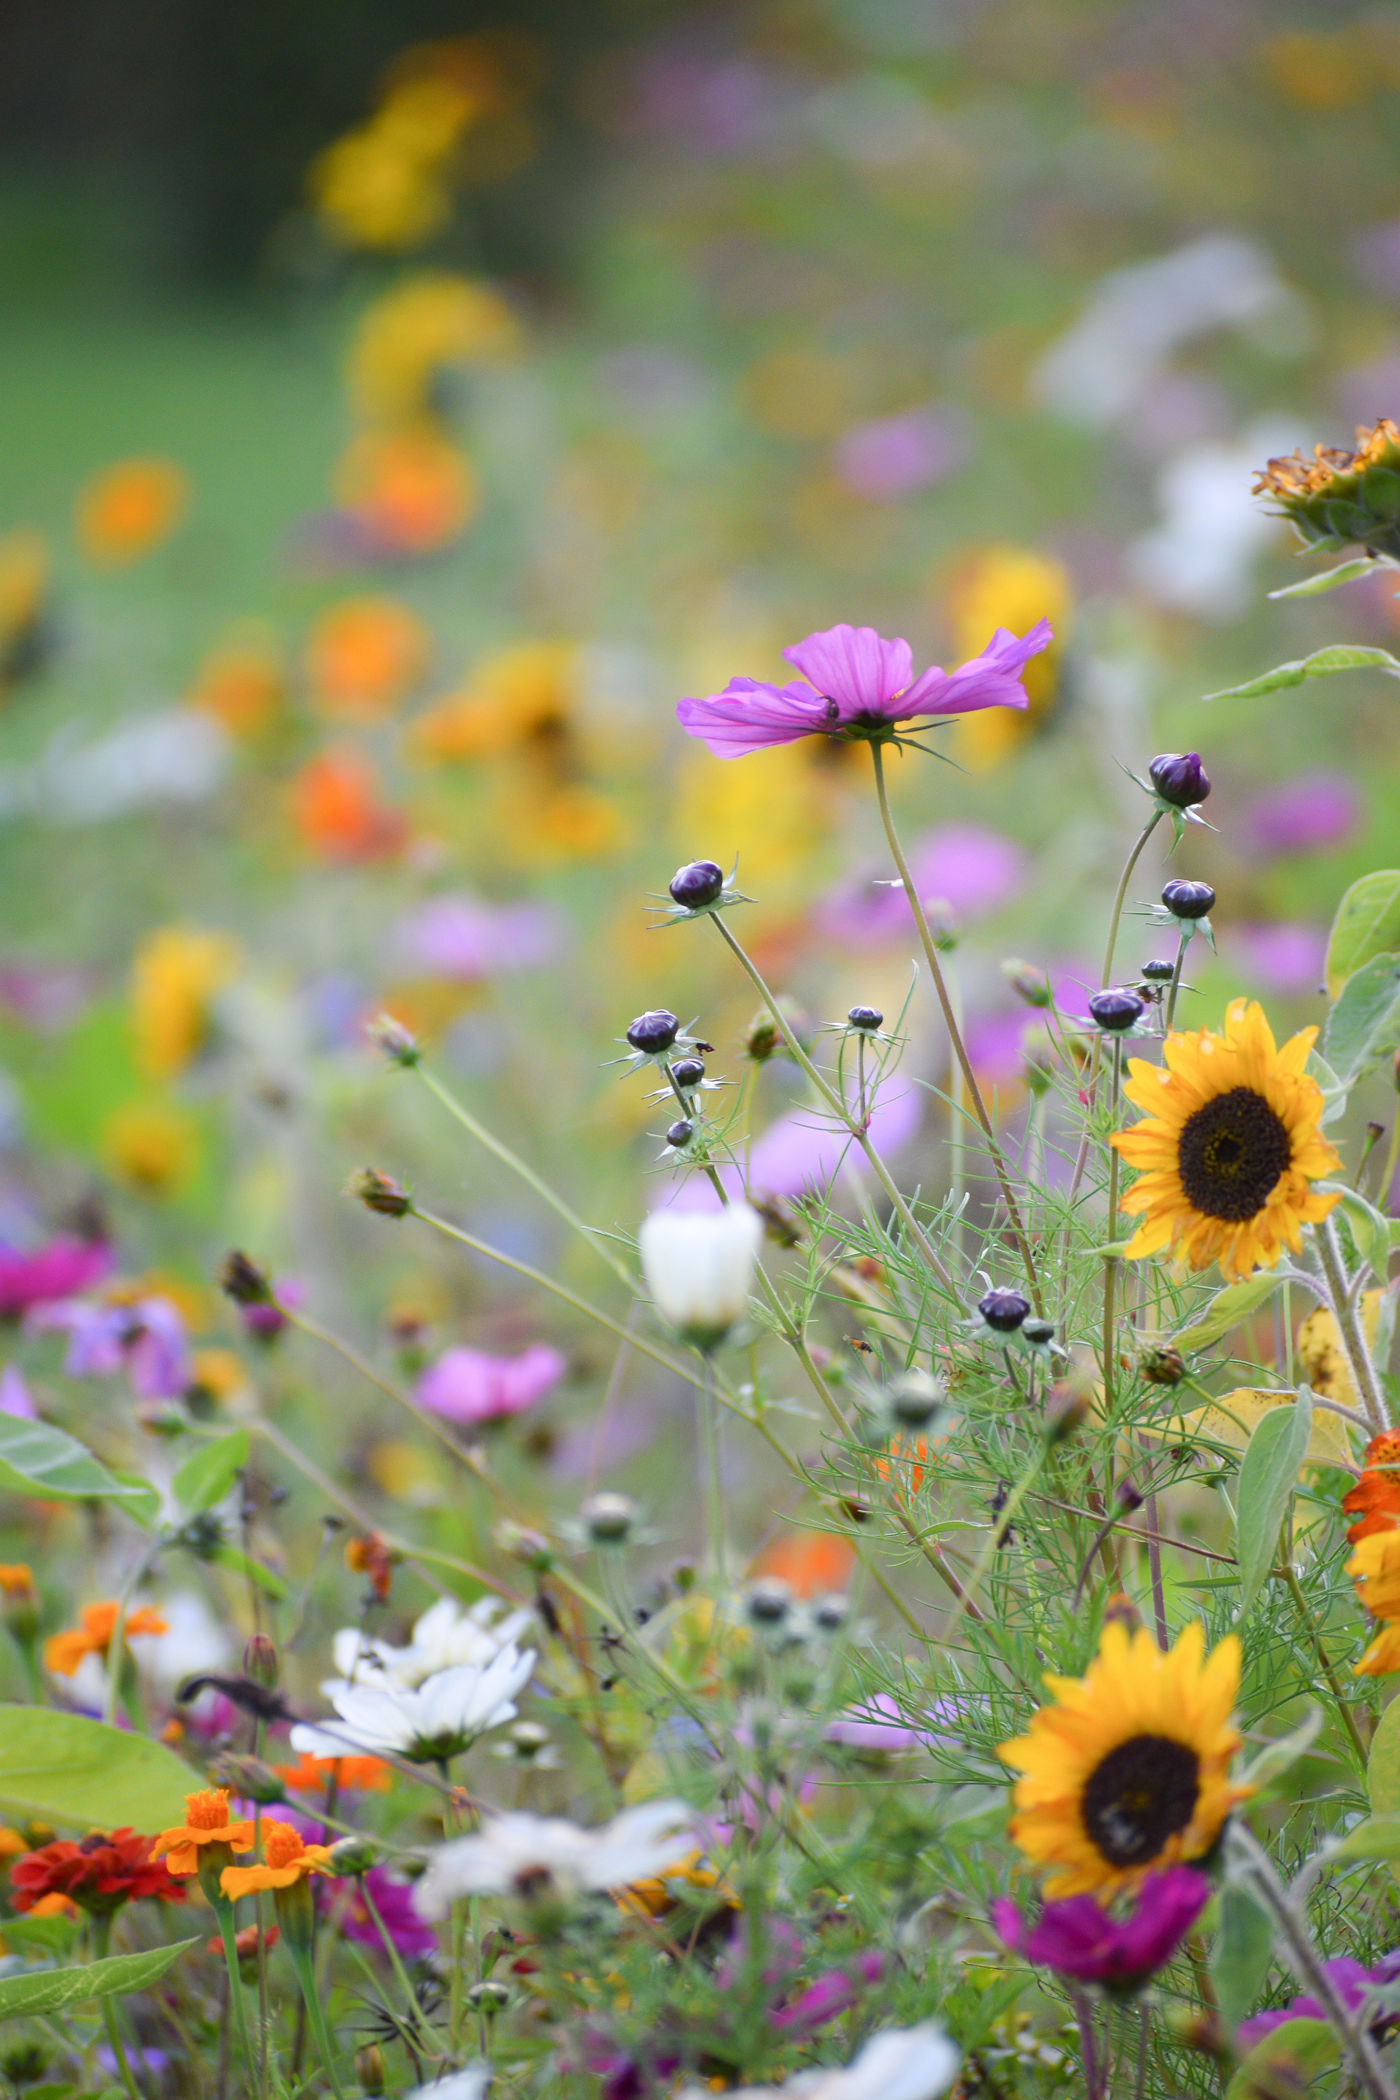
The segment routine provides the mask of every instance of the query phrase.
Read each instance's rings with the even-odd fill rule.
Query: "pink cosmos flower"
[[[914,679],[912,652],[904,639],[885,640],[873,628],[842,625],[815,634],[782,652],[806,680],[781,687],[747,678],[734,678],[720,694],[681,699],[676,716],[687,733],[701,739],[715,757],[729,759],[814,734],[879,742],[890,741],[899,723],[922,717],[959,715],[995,706],[1024,708],[1028,701],[1021,679],[1026,662],[1054,638],[1049,622],[1041,619],[1021,638],[999,627],[984,652],[950,673],[933,666]]]
[[[462,893],[437,896],[420,906],[401,923],[397,937],[417,966],[449,978],[475,981],[495,974],[539,967],[553,959],[560,946],[560,926],[549,908],[526,902],[496,905]]]
[[[63,1370],[72,1377],[110,1376],[125,1368],[134,1394],[140,1399],[179,1398],[189,1386],[191,1374],[185,1327],[179,1311],[167,1298],[152,1296],[126,1303],[100,1304],[77,1299],[45,1302],[31,1309],[24,1324],[31,1331],[60,1330],[70,1335]]]
[[[0,1319],[17,1319],[32,1306],[77,1295],[103,1279],[112,1267],[112,1251],[104,1241],[58,1236],[42,1247],[28,1252],[0,1245]]]
[[[495,1357],[467,1347],[452,1348],[427,1369],[419,1380],[416,1396],[420,1406],[451,1421],[468,1425],[496,1422],[528,1409],[556,1384],[567,1368],[566,1358],[552,1347],[537,1343],[515,1358]]]
[[[992,1922],[999,1936],[1012,1951],[1079,1981],[1129,1986],[1144,1980],[1171,1957],[1212,1893],[1207,1877],[1189,1867],[1177,1865],[1145,1879],[1131,1915],[1116,1919],[1087,1894],[1045,1904],[1036,1923],[1028,1928],[1012,1901],[1000,1898],[991,1907]]]
[[[1016,888],[1024,867],[1024,854],[1012,840],[984,826],[970,823],[951,823],[937,827],[915,841],[908,856],[917,892],[924,905],[948,905],[959,921],[968,921],[994,911]],[[904,937],[912,925],[912,914],[902,883],[865,877],[842,883],[817,905],[814,916],[821,932],[854,946]]]
[[[1362,799],[1356,784],[1347,774],[1334,771],[1317,771],[1300,774],[1267,788],[1250,802],[1243,816],[1242,831],[1256,858],[1287,857],[1301,852],[1326,850],[1346,842],[1356,831],[1363,817]]]

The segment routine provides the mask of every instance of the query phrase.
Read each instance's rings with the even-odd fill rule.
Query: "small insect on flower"
[[[1325,1219],[1339,1199],[1337,1193],[1314,1193],[1308,1184],[1338,1168],[1339,1157],[1321,1134],[1323,1095],[1304,1067],[1317,1031],[1308,1027],[1278,1049],[1260,1006],[1238,999],[1227,1008],[1223,1034],[1206,1030],[1168,1034],[1164,1046],[1164,1069],[1134,1058],[1123,1092],[1146,1115],[1133,1129],[1113,1134],[1112,1144],[1141,1175],[1122,1201],[1123,1211],[1143,1218],[1124,1252],[1132,1260],[1173,1248],[1196,1271],[1216,1259],[1228,1280],[1237,1280],[1278,1261],[1284,1246],[1298,1252],[1303,1224]]]
[[[1010,1837],[1037,1866],[1054,1869],[1045,1889],[1050,1899],[1135,1888],[1150,1871],[1204,1855],[1214,1845],[1231,1810],[1249,1791],[1231,1782],[1228,1769],[1242,1739],[1230,1718],[1239,1683],[1240,1645],[1230,1634],[1207,1657],[1203,1626],[1192,1621],[1165,1655],[1145,1628],[1132,1635],[1119,1623],[1105,1625],[1098,1654],[1083,1679],[1045,1677],[1053,1701],[1037,1711],[1026,1734],[999,1746],[998,1756],[1023,1775],[1015,1784]]]

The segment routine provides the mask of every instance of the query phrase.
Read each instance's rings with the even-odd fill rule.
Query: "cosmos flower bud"
[[[422,1052],[418,1040],[403,1024],[387,1014],[381,1014],[370,1026],[368,1032],[390,1059],[406,1069],[421,1062]]]
[[[279,1677],[279,1663],[277,1651],[273,1642],[265,1633],[257,1632],[249,1638],[244,1648],[243,1669],[245,1675],[264,1689],[271,1690],[276,1687]]]
[[[700,1085],[705,1076],[705,1067],[702,1059],[695,1057],[687,1057],[674,1061],[670,1067],[671,1078],[683,1089],[692,1089]]]
[[[511,1519],[502,1519],[493,1530],[493,1539],[500,1550],[536,1573],[548,1573],[554,1565],[556,1557],[553,1546],[544,1535]]]
[[[890,1393],[890,1412],[901,1428],[916,1430],[926,1428],[938,1413],[944,1398],[944,1389],[929,1373],[911,1368],[894,1384]]]
[[[1045,1426],[1046,1440],[1052,1447],[1075,1436],[1090,1413],[1093,1394],[1082,1384],[1067,1381],[1053,1389],[1049,1397],[1050,1407]]]
[[[412,1206],[411,1194],[396,1179],[376,1169],[364,1167],[353,1177],[349,1185],[349,1192],[369,1209],[379,1215],[398,1218],[407,1214]]]
[[[1175,963],[1165,959],[1150,959],[1141,965],[1141,975],[1144,981],[1150,984],[1158,985],[1170,983],[1175,973]]]
[[[1018,958],[1010,958],[1003,961],[1001,969],[1010,986],[1024,1003],[1034,1008],[1043,1009],[1053,1004],[1053,989],[1045,971]]]
[[[1115,1505],[1125,1513],[1131,1514],[1143,1506],[1144,1498],[1131,1481],[1126,1479],[1121,1481],[1115,1491],[1114,1498]]]
[[[754,1622],[760,1624],[780,1624],[789,1616],[795,1596],[790,1584],[778,1577],[763,1577],[750,1586],[745,1602],[747,1613]]]
[[[745,1039],[744,1052],[754,1063],[763,1063],[772,1058],[783,1045],[783,1037],[770,1015],[762,1014],[753,1022]]]
[[[233,1249],[227,1257],[220,1272],[220,1284],[226,1295],[240,1306],[267,1305],[273,1299],[268,1275],[242,1252]]]
[[[373,1839],[365,1835],[358,1834],[341,1838],[330,1847],[330,1861],[334,1873],[341,1878],[357,1877],[366,1873],[373,1867],[378,1856],[378,1847]]]
[[[679,1029],[679,1021],[676,1015],[665,1009],[647,1011],[633,1020],[626,1031],[626,1041],[631,1048],[643,1056],[663,1056],[674,1045]]]
[[[466,1993],[466,2001],[470,2008],[479,2014],[490,2016],[501,2012],[510,2003],[510,1992],[506,1985],[496,1979],[486,1979],[469,1987]]]
[[[679,1118],[668,1127],[666,1134],[666,1143],[674,1149],[682,1149],[689,1143],[694,1134],[694,1123],[686,1118]]]
[[[1091,1017],[1099,1027],[1107,1032],[1120,1033],[1132,1028],[1141,1018],[1145,1010],[1144,1001],[1133,992],[1124,988],[1110,988],[1093,995],[1088,1002],[1088,1009]]]
[[[660,1316],[692,1345],[706,1352],[716,1348],[745,1316],[764,1225],[759,1215],[746,1203],[732,1203],[718,1212],[655,1210],[644,1221],[638,1238],[646,1281]]]
[[[790,1249],[800,1244],[803,1237],[803,1224],[795,1211],[781,1198],[771,1195],[753,1195],[750,1201],[763,1222],[766,1238],[779,1247]]]
[[[1184,922],[1194,922],[1206,917],[1215,906],[1217,894],[1208,883],[1177,879],[1167,882],[1161,894],[1161,902],[1173,916]]]
[[[977,1308],[982,1320],[997,1335],[1011,1335],[1021,1328],[1031,1310],[1029,1302],[1023,1294],[1011,1289],[992,1289],[981,1298]]]
[[[821,1631],[831,1633],[838,1631],[848,1620],[850,1609],[849,1599],[842,1593],[831,1593],[818,1600],[813,1611],[814,1622]]]
[[[1186,1377],[1186,1365],[1179,1350],[1171,1346],[1164,1346],[1147,1351],[1141,1360],[1140,1367],[1142,1376],[1148,1383],[1159,1386],[1170,1387],[1179,1383]]]
[[[688,864],[679,869],[668,886],[672,901],[687,911],[700,912],[713,905],[724,891],[724,877],[721,868],[714,861],[700,860]]]
[[[1049,1352],[1053,1349],[1056,1329],[1054,1321],[1029,1315],[1022,1323],[1020,1332],[1023,1340],[1033,1350]]]
[[[1161,754],[1152,760],[1149,767],[1149,778],[1161,801],[1171,808],[1185,809],[1202,803],[1210,794],[1211,784],[1198,753],[1171,753]]]
[[[876,1007],[865,1005],[857,1005],[849,1009],[847,1019],[852,1029],[860,1033],[869,1034],[876,1032],[884,1025],[884,1013]]]
[[[385,2091],[386,2078],[382,2052],[376,2044],[367,2044],[356,2050],[354,2057],[354,2072],[363,2093],[375,2100]]]
[[[266,1806],[285,1800],[286,1790],[282,1781],[273,1769],[256,1757],[230,1754],[220,1758],[218,1768],[219,1784],[227,1786],[242,1799]]]
[[[580,1510],[580,1517],[591,1542],[595,1544],[616,1544],[624,1542],[629,1536],[637,1519],[637,1507],[632,1498],[617,1492],[601,1491],[586,1499]]]

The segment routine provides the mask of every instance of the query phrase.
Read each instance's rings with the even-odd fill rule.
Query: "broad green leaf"
[[[26,1915],[5,1919],[0,1933],[5,1947],[12,1954],[54,1959],[63,1959],[71,1956],[79,1931],[78,1921],[73,1917],[58,1915]]]
[[[1377,956],[1400,953],[1400,870],[1379,870],[1359,879],[1343,895],[1330,933],[1326,963],[1326,981],[1329,1000],[1337,1001],[1348,978]]]
[[[1222,2016],[1232,2032],[1249,2016],[1271,1966],[1273,1951],[1273,1926],[1269,1915],[1245,1887],[1228,1882],[1221,1894],[1219,1928],[1210,1962]]]
[[[1288,1734],[1266,1745],[1248,1766],[1242,1782],[1256,1792],[1262,1792],[1275,1785],[1286,1776],[1298,1759],[1306,1755],[1321,1731],[1324,1715],[1319,1707],[1311,1706],[1302,1724]]]
[[[1340,2060],[1341,2042],[1326,2021],[1301,2018],[1286,2021],[1258,2042],[1243,2059],[1226,2089],[1225,2100],[1260,2100],[1261,2095],[1282,2090],[1303,2093],[1316,2077]]]
[[[201,1447],[178,1469],[172,1482],[173,1493],[183,1512],[192,1515],[214,1508],[230,1492],[239,1471],[247,1463],[249,1448],[248,1430],[241,1427]]]
[[[1367,1786],[1372,1809],[1378,1814],[1400,1814],[1400,1701],[1393,1701],[1382,1714],[1371,1743],[1367,1769]]]
[[[1352,581],[1376,573],[1376,562],[1368,556],[1345,562],[1335,569],[1310,576],[1297,583],[1268,593],[1270,600],[1276,600],[1310,596],[1325,593]]]
[[[122,1481],[106,1470],[83,1444],[48,1424],[0,1414],[0,1489],[41,1500],[64,1501],[102,1499],[138,1514],[155,1494],[147,1482]]]
[[[1206,695],[1206,699],[1259,697],[1275,691],[1296,686],[1310,678],[1360,668],[1373,668],[1400,678],[1400,661],[1383,649],[1346,644],[1328,646],[1304,659],[1283,664],[1243,684]]]
[[[1201,1349],[1216,1341],[1261,1307],[1279,1286],[1279,1280],[1271,1274],[1260,1274],[1239,1283],[1228,1285],[1219,1292],[1199,1320],[1173,1337],[1176,1346],[1185,1351]]]
[[[1236,1498],[1237,1556],[1240,1580],[1239,1617],[1246,1616],[1276,1557],[1280,1531],[1301,1466],[1307,1454],[1312,1428],[1312,1398],[1310,1389],[1303,1386],[1293,1407],[1275,1408],[1265,1414],[1252,1435],[1239,1471]]]
[[[174,1944],[141,1953],[108,1957],[80,1966],[0,1978],[0,2019],[26,2015],[53,2013],[67,2007],[111,1995],[139,1991],[160,1978],[186,1950],[201,1943],[198,1935]]]
[[[1382,1281],[1387,1277],[1391,1244],[1390,1230],[1392,1222],[1355,1189],[1343,1188],[1338,1212],[1344,1217],[1358,1255],[1367,1262],[1373,1274]]]
[[[1186,1413],[1138,1425],[1138,1433],[1171,1446],[1203,1440],[1243,1453],[1265,1415],[1295,1406],[1296,1392],[1292,1389],[1238,1388]],[[1349,1467],[1355,1462],[1350,1429],[1342,1417],[1329,1410],[1315,1409],[1310,1437],[1303,1457],[1301,1471],[1311,1466]]]
[[[183,1822],[185,1794],[196,1782],[188,1766],[164,1745],[89,1717],[18,1705],[0,1705],[0,1802],[10,1814],[60,1826],[110,1829],[125,1825],[150,1833]]]
[[[245,1554],[225,1540],[214,1546],[207,1555],[211,1561],[256,1584],[274,1599],[284,1599],[288,1594],[287,1584],[281,1577],[255,1559]]]
[[[1400,954],[1380,954],[1351,973],[1343,983],[1328,1018],[1323,1039],[1328,1062],[1342,1087],[1350,1088],[1363,1073],[1400,1048]]]
[[[1374,1815],[1360,1823],[1341,1840],[1332,1855],[1335,1860],[1369,1860],[1400,1861],[1400,1813],[1388,1812]]]

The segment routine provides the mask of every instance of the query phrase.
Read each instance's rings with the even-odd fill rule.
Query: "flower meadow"
[[[937,2100],[1382,2100],[1400,2085],[1400,1279],[1400,891],[1392,652],[1400,593],[1400,360],[1377,349],[1400,278],[1385,199],[1400,42],[1386,11],[1268,17],[1228,4],[1169,54],[1149,8],[1108,8],[1080,130],[1035,74],[1092,54],[1075,7],[900,10],[870,1],[810,24],[759,6],[610,31],[592,56],[517,28],[403,39],[311,158],[268,246],[281,332],[220,350],[257,410],[219,467],[170,386],[69,476],[59,449],[0,526],[0,1580],[0,2086],[17,2100],[273,2100],[435,2094],[442,2100]],[[586,264],[490,266],[503,227],[587,187],[560,143],[591,123],[605,142]],[[1275,223],[1276,180],[1307,171],[1317,214]],[[195,423],[233,412],[208,382]]]

